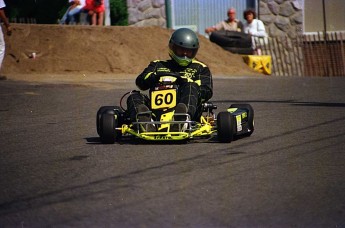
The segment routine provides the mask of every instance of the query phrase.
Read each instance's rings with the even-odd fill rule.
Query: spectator
[[[225,30],[228,31],[235,31],[240,32],[243,30],[243,26],[242,22],[237,19],[236,18],[236,11],[234,8],[230,8],[227,13],[228,15],[228,19],[223,21],[221,21],[215,25],[211,27],[209,27],[205,29],[205,33],[209,34],[215,31]]]
[[[3,22],[5,26],[7,33],[7,35],[11,35],[12,31],[12,29],[9,23],[5,14],[4,7],[6,7],[4,0],[0,0],[0,18]],[[1,68],[1,67],[5,52],[5,44],[3,32],[1,26],[0,28],[0,70]]]
[[[233,53],[244,54],[252,53],[252,39],[250,35],[243,33],[243,26],[242,22],[236,19],[236,12],[234,8],[230,8],[228,11],[228,19],[220,22],[214,26],[208,28],[204,31],[209,34],[209,38],[211,42],[213,42],[217,44],[223,48]]]
[[[80,14],[83,9],[85,6],[85,0],[69,0],[69,5],[70,5],[66,12],[62,18],[60,22],[60,24],[71,24],[76,23],[75,16],[76,18],[76,15]]]
[[[264,24],[261,20],[257,19],[256,18],[256,14],[255,10],[251,9],[246,9],[243,14],[244,18],[246,21],[246,23],[244,23],[244,33],[245,33],[251,36],[252,42],[252,47],[254,54],[262,55],[261,54],[261,50],[259,38],[263,38],[263,41],[266,45],[268,41],[267,39],[267,35]]]
[[[264,24],[261,20],[257,19],[256,18],[256,12],[252,9],[246,9],[243,14],[244,18],[246,21],[243,28],[244,33],[248,34],[252,36],[259,37],[267,37],[267,35]]]
[[[86,4],[84,8],[84,10],[86,10],[91,19],[91,25],[103,25],[104,21],[104,15],[105,9],[104,0],[86,0]]]

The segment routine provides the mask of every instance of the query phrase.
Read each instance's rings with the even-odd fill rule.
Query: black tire
[[[250,35],[241,32],[231,31],[226,31],[222,30],[220,31],[216,31],[211,33],[210,37],[210,41],[215,43],[222,47],[228,47],[247,48],[251,48],[252,44],[252,41]]]
[[[101,136],[100,125],[100,121],[102,113],[106,111],[107,110],[113,110],[120,109],[120,107],[116,106],[102,106],[102,108],[101,106],[97,112],[96,119],[96,127],[98,135]]]
[[[233,116],[228,112],[219,112],[217,116],[217,133],[219,141],[225,143],[229,143],[233,140],[234,132],[234,125]]]
[[[254,110],[250,104],[233,104],[229,107],[231,108],[235,108],[244,109],[248,111],[248,127],[251,131],[246,135],[250,136],[254,131]]]
[[[118,121],[116,117],[115,119],[116,111],[112,110],[105,110],[101,115],[100,122],[99,127],[100,125],[101,136],[100,134],[101,141],[102,143],[109,144],[113,144],[115,141],[117,137],[117,132],[115,128],[118,127]]]

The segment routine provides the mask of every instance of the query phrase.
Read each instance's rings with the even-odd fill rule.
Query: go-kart
[[[150,90],[150,98],[151,104],[150,111],[140,112],[137,113],[137,120],[142,115],[149,115],[150,121],[131,121],[128,111],[123,107],[122,102],[127,95],[136,91],[129,92],[123,95],[120,101],[120,106],[101,106],[97,112],[96,121],[97,132],[100,137],[102,143],[111,144],[125,137],[131,137],[138,138],[149,141],[185,141],[198,138],[206,138],[217,137],[219,142],[230,143],[235,137],[244,136],[250,136],[254,131],[254,111],[250,104],[233,104],[225,111],[220,112],[216,115],[213,111],[218,107],[211,102],[206,102],[202,104],[202,114],[199,121],[193,121],[188,113],[175,113],[175,107],[177,104],[177,96],[178,86],[176,81],[180,75],[173,73],[164,73],[157,84],[154,89]]]

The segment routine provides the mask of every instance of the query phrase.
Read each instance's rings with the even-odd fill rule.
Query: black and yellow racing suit
[[[188,66],[181,66],[173,60],[168,60],[164,61],[160,60],[152,61],[136,79],[136,85],[141,90],[147,90],[154,87],[157,81],[154,75],[163,72],[175,72],[180,74],[182,80],[178,80],[179,84],[178,95],[178,99],[177,103],[183,103],[187,106],[188,112],[192,119],[192,120],[196,120],[200,117],[202,110],[201,103],[209,100],[213,94],[213,86],[212,75],[208,67],[203,63],[194,59]],[[137,112],[137,108],[139,104],[144,104],[149,107],[150,107],[148,98],[140,93],[132,93],[127,100],[127,108],[133,121],[135,121],[135,117]]]

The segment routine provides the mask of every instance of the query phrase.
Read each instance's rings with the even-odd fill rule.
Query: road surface
[[[47,84],[6,81],[0,81],[0,187],[0,227],[199,227],[345,227],[345,78],[262,77],[258,78],[239,77],[233,78],[217,76],[214,80],[214,96],[211,100],[218,105],[218,111],[224,110],[233,103],[250,103],[255,111],[255,131],[251,137],[240,139],[225,145],[214,140],[199,140],[185,144],[144,144],[128,141],[111,145],[100,145],[95,126],[96,112],[101,105],[118,105],[123,94],[131,89],[135,89],[133,80],[127,79],[107,81],[107,88],[59,83]]]

